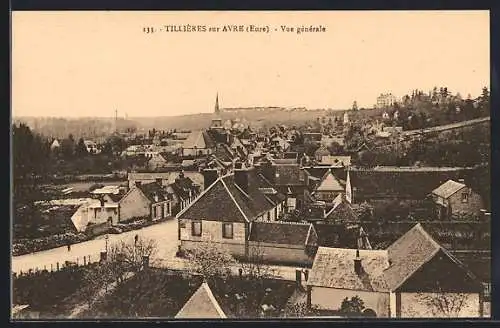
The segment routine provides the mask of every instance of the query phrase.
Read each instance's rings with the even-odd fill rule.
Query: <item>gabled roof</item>
[[[432,193],[438,196],[442,197],[446,199],[465,187],[466,187],[466,185],[462,183],[456,182],[452,180],[448,180],[448,181],[444,183],[437,188],[432,191]]]
[[[187,318],[194,319],[221,319],[228,318],[215,298],[210,288],[206,282],[203,282],[193,295],[188,300],[174,318],[181,319]]]
[[[416,272],[439,253],[442,253],[463,268],[463,264],[433,239],[423,228],[419,222],[411,229],[390,246],[387,249],[390,265],[384,272],[385,279],[390,289],[395,290],[399,287]]]
[[[334,200],[332,209],[325,214],[325,218],[330,220],[344,222],[355,222],[359,221],[358,216],[352,207],[352,205],[346,201],[344,194],[339,194]]]
[[[319,185],[316,189],[316,191],[345,191],[344,187],[331,171],[332,170],[328,170],[322,178],[322,180]]]
[[[177,219],[197,219],[213,221],[232,222],[248,222],[248,220],[241,208],[237,204],[230,192],[221,178],[219,178],[216,182],[206,189],[187,207],[177,215]]]
[[[184,142],[183,144],[183,148],[190,148],[188,149],[194,148],[201,149],[212,148],[216,147],[214,142],[208,133],[204,131],[193,131]]]
[[[386,250],[360,250],[359,255],[363,271],[359,276],[355,271],[354,261],[356,257],[357,249],[319,247],[314,260],[309,279],[307,284],[313,286],[361,291],[388,291],[387,286],[383,278],[383,271],[388,265],[388,255]]]
[[[233,197],[250,221],[254,220],[259,216],[273,209],[276,205],[274,201],[268,197],[272,195],[267,195],[259,188],[264,188],[273,187],[258,174],[257,174],[253,168],[247,171],[248,177],[248,187],[246,192],[238,187],[234,179],[234,175],[229,175],[222,178],[222,179]]]
[[[245,192],[237,185],[234,178],[234,174],[230,174],[219,178],[208,188],[189,206],[178,214],[178,218],[196,218],[215,221],[232,222],[244,222],[253,221],[259,216],[274,208],[280,199],[285,200],[284,195],[278,193],[274,195],[267,195],[260,189],[273,187],[252,168],[245,174],[248,174],[248,187]]]
[[[175,180],[170,186],[174,192],[177,196],[183,199],[188,199],[190,195],[194,195],[192,194],[197,191],[197,188],[193,182],[189,177],[182,177],[178,176]]]
[[[318,237],[313,225],[312,224],[281,222],[252,222],[250,228],[249,241],[278,244],[316,246],[318,242]]]
[[[151,182],[153,183],[142,184],[137,186],[138,190],[139,188],[143,194],[153,203],[165,201],[167,200],[167,194],[164,188],[157,183],[155,182]],[[156,201],[154,196],[158,196],[158,200]]]

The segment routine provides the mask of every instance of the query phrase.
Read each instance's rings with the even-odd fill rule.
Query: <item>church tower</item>
[[[221,113],[220,112],[218,97],[218,93],[216,94],[215,109],[215,113],[217,114]]]

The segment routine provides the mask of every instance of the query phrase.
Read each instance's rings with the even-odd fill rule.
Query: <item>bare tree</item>
[[[111,274],[118,283],[123,282],[127,273],[136,273],[143,269],[143,264],[144,257],[148,257],[150,265],[154,266],[157,261],[156,256],[158,248],[156,242],[151,239],[146,239],[138,238],[133,243],[121,241],[115,244],[110,245],[108,249],[108,257],[106,263]]]
[[[450,318],[455,318],[460,317],[461,312],[466,304],[468,296],[466,293],[451,293],[438,290],[437,292],[431,293],[418,293],[418,297],[422,302],[428,308],[431,313],[433,317]]]
[[[249,279],[255,279],[259,280],[272,278],[276,274],[276,270],[271,267],[265,263],[264,257],[264,253],[263,249],[259,243],[249,248],[249,253],[246,261],[240,263],[240,267],[244,276]]]
[[[188,252],[187,256],[189,260],[188,265],[188,270],[192,273],[202,275],[207,280],[211,280],[211,281],[219,279],[225,280],[231,276],[232,268],[236,266],[237,262],[228,250],[217,244],[207,242],[202,243],[192,250]]]
[[[100,291],[104,288],[106,293],[110,283],[114,280],[108,264],[103,265],[91,266],[85,268],[81,290],[82,295],[84,296],[88,306],[90,308],[94,300],[98,295]]]

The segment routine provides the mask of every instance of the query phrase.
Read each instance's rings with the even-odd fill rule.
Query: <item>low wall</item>
[[[222,249],[226,249],[236,258],[244,258],[245,256],[245,245],[243,244],[235,244],[223,243],[211,242],[214,244],[220,245]],[[196,249],[200,247],[205,242],[192,241],[186,240],[182,240],[181,239],[180,244],[181,251],[188,251]]]
[[[259,254],[265,262],[275,264],[280,264],[284,265],[288,264],[306,266],[311,266],[314,259],[314,256],[308,256],[305,251],[305,246],[301,247],[296,245],[274,244],[266,243],[258,243],[249,241],[249,255],[252,256],[252,254]],[[255,251],[252,251],[254,247]]]

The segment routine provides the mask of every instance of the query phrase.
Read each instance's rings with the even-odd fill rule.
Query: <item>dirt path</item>
[[[91,305],[92,305],[101,300],[109,293],[110,293],[118,286],[118,282],[115,281],[106,288],[104,287],[99,290],[94,297],[91,303]],[[76,318],[86,310],[88,310],[89,306],[88,302],[81,302],[75,306],[71,312],[68,317],[68,319],[72,319]],[[130,272],[125,275],[125,280],[132,278],[135,274],[131,272]]]

